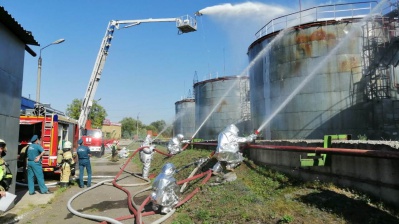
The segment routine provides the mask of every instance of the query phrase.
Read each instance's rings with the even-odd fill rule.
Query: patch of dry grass
[[[378,201],[374,202],[366,195],[350,189],[341,188],[330,183],[314,182],[303,182],[263,166],[257,165],[250,161],[246,160],[235,171],[238,177],[235,181],[215,186],[206,185],[202,186],[198,181],[189,184],[183,197],[199,186],[201,190],[190,200],[178,208],[170,223],[178,224],[189,223],[320,223],[399,223],[399,212],[394,213],[387,205]],[[162,155],[156,154],[151,166],[151,173],[158,174],[163,165],[167,162],[172,162],[178,169],[200,158],[207,157],[211,152],[207,150],[193,150],[189,149],[170,158],[166,158]],[[175,175],[176,180],[182,180],[188,177],[194,167],[192,166]],[[216,161],[210,160],[201,171],[209,169]],[[136,155],[135,162],[141,165]],[[211,177],[210,182],[215,182],[215,177]],[[165,147],[158,146],[161,151]]]

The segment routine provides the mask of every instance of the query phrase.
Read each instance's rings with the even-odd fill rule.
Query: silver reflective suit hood
[[[153,204],[153,208],[156,212],[161,207],[161,213],[169,213],[179,201],[179,188],[177,184],[176,180],[173,176],[176,170],[175,166],[171,163],[166,163],[163,167],[160,174],[156,177],[153,183],[152,188],[153,192],[151,194],[151,199]]]
[[[239,151],[239,145],[238,143],[250,142],[254,139],[254,135],[251,135],[247,137],[239,137],[238,134],[239,130],[234,124],[230,124],[232,125],[227,126],[224,131],[221,132],[218,136],[218,145],[216,151],[216,153],[223,152],[231,152],[235,153]]]
[[[169,154],[173,154],[174,155],[182,151],[182,141],[184,138],[185,137],[181,134],[178,134],[170,140],[167,147],[168,151]]]
[[[218,145],[216,149],[215,157],[217,158],[218,162],[214,166],[212,170],[216,173],[223,172],[223,166],[224,164],[227,170],[232,170],[240,164],[244,159],[241,152],[239,152],[239,143],[250,142],[256,138],[256,134],[252,134],[247,137],[239,137],[238,134],[239,130],[233,123],[225,128],[225,130],[221,132],[218,136]],[[220,162],[224,162],[223,164]]]
[[[151,161],[152,161],[155,148],[155,145],[150,145],[152,144],[152,140],[151,135],[147,135],[145,140],[141,146],[141,147],[145,147],[140,151],[140,159],[143,164],[142,175],[143,178],[148,179],[150,169]]]
[[[151,135],[147,135],[144,141],[141,146],[148,146],[152,144],[152,140]]]

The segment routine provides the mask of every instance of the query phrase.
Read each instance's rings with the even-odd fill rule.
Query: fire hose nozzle
[[[202,16],[203,14],[198,11],[196,13],[195,11],[195,16]]]
[[[256,135],[259,135],[260,131],[259,133],[259,130],[257,130],[253,133]]]

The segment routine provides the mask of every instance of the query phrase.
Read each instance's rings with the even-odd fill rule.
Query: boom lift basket
[[[179,30],[179,34],[181,34],[195,31],[197,30],[197,26],[196,19],[188,15],[177,18],[176,25]]]

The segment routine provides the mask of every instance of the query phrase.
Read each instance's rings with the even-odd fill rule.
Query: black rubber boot
[[[66,188],[70,185],[68,183],[62,182],[60,184],[61,189],[62,188]]]

